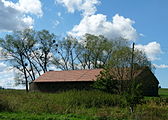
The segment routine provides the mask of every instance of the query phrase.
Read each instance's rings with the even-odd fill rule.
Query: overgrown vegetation
[[[114,94],[118,94],[120,93],[119,88],[119,84],[118,80],[113,79],[116,78],[111,74],[109,70],[105,69],[102,71],[101,71],[99,75],[98,75],[96,80],[93,85],[94,88],[101,90],[105,92]]]
[[[24,119],[22,120],[33,119],[39,120],[42,119],[50,120],[61,119],[71,119],[76,120],[74,119],[97,120],[101,119],[110,120],[135,119],[139,120],[144,119],[142,120],[147,120],[151,119],[156,120],[168,119],[168,97],[146,97],[141,105],[139,105],[135,108],[134,113],[130,113],[127,103],[124,97],[120,95],[114,95],[99,91],[70,91],[59,93],[52,94],[44,93],[31,93],[25,94],[25,91],[7,90],[0,90],[0,104],[1,108],[0,119],[5,120],[9,120],[16,117],[19,120]],[[25,115],[20,116],[22,112]],[[9,109],[3,109],[7,107]]]

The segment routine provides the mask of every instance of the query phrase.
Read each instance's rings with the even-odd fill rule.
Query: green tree
[[[54,47],[52,46],[57,46],[55,38],[55,35],[50,33],[46,30],[39,31],[35,31],[30,29],[26,29],[23,31],[17,31],[10,35],[6,35],[5,39],[0,38],[0,45],[2,49],[2,54],[12,66],[16,69],[17,69],[15,72],[15,78],[17,82],[17,84],[25,84],[26,86],[26,91],[28,91],[28,81],[32,81],[36,79],[36,77],[40,76],[40,75],[48,70],[47,68],[51,62],[50,62],[52,58],[52,51]]]
[[[116,78],[111,74],[109,70],[104,70],[102,71],[101,71],[99,75],[98,75],[96,80],[93,85],[94,88],[104,91],[110,93],[114,94],[115,92],[115,94],[118,93],[118,87],[119,83],[118,85],[118,80],[113,79]]]
[[[112,69],[113,73],[113,77],[114,75],[118,80],[122,80],[128,78],[126,79],[131,79],[131,63],[132,65],[131,61],[132,49],[130,47],[126,46],[120,46],[118,50],[114,51],[112,54],[112,56],[108,62],[106,66],[106,67],[110,69],[111,67]],[[137,70],[141,69],[143,67],[148,67],[152,69],[151,61],[149,61],[145,54],[144,52],[143,54],[143,52],[136,49],[133,54],[134,54],[133,65],[133,76],[137,71]]]
[[[26,63],[27,61],[25,55],[25,51],[27,51],[27,49],[30,49],[28,48],[33,46],[29,45],[31,46],[27,47],[29,43],[33,40],[33,36],[32,36],[34,32],[35,31],[27,29],[23,31],[19,31],[15,32],[11,35],[6,35],[5,39],[0,39],[0,44],[2,48],[2,53],[13,66],[15,68],[24,75],[25,82],[26,86],[26,91],[28,91],[28,79],[30,72],[27,68],[27,63]]]
[[[93,35],[89,34],[86,34],[82,39],[82,45],[79,49],[78,47],[78,52],[79,50],[81,54],[78,57],[78,59],[82,67],[82,69],[89,69],[100,68],[104,67],[107,62],[110,58],[111,57],[111,53],[116,49],[115,44],[115,42],[111,40],[111,41],[106,38],[105,37],[100,35],[98,36]]]
[[[62,70],[72,70],[79,69],[78,65],[79,63],[77,59],[77,58],[79,55],[80,54],[81,54],[79,50],[78,52],[78,47],[80,46],[79,42],[76,40],[78,39],[76,39],[71,36],[68,36],[66,37],[62,40],[58,42],[58,47],[56,48],[57,54],[55,54],[54,59],[53,57],[52,64],[53,64],[58,68]]]
[[[142,85],[139,83],[138,83],[135,79],[131,81],[130,85],[127,90],[124,94],[127,104],[130,108],[131,113],[135,112],[134,111],[134,108],[138,105],[136,104],[141,104],[143,101],[144,96],[143,98],[142,86],[141,88]]]
[[[36,37],[37,43],[35,47],[36,49],[36,50],[31,52],[33,52],[34,59],[39,66],[42,70],[44,73],[48,71],[48,68],[51,63],[52,58],[53,60],[53,55],[55,51],[56,48],[57,50],[58,44],[56,42],[56,38],[57,38],[55,34],[51,33],[50,32],[46,30],[44,30],[36,32]]]

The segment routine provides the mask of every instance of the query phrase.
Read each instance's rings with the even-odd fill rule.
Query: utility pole
[[[132,50],[131,61],[131,80],[133,80],[133,68],[134,56],[134,49],[135,43],[133,42]]]

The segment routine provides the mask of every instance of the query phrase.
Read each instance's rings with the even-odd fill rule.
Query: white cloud
[[[108,38],[110,39],[114,39],[120,37],[125,38],[125,39],[134,41],[137,37],[137,33],[135,28],[132,26],[134,23],[135,22],[128,18],[124,18],[124,17],[117,14],[114,17],[113,15],[112,21],[108,21],[107,18],[107,16],[102,14],[98,14],[94,15],[88,16],[83,17],[83,18],[78,25],[75,25],[71,31],[67,33],[69,34],[76,37],[80,37],[87,33],[98,35],[103,35]]]
[[[34,23],[34,19],[33,19],[29,16],[26,17],[21,20],[28,25],[26,26],[29,26],[29,28],[33,28],[32,23]]]
[[[14,8],[15,9],[23,13],[29,13],[34,14],[40,17],[41,16],[43,15],[42,6],[40,0],[20,0],[16,3],[14,3],[10,1],[2,0],[2,2],[3,2],[5,6]]]
[[[14,3],[10,1],[2,0],[0,0],[0,31],[8,31],[21,30],[27,28],[31,28],[33,27],[34,19],[27,14],[33,14],[39,16],[39,17],[42,16],[43,13],[41,7],[41,2],[38,0],[19,0],[18,3]]]
[[[2,86],[4,88],[19,89],[23,89],[26,87],[22,85],[16,86],[15,84],[14,75],[14,71],[16,71],[16,70],[2,62],[0,62],[0,86]]]
[[[4,69],[6,69],[7,65],[1,62],[0,63],[0,72],[3,72]]]
[[[97,10],[95,6],[96,5],[97,5],[101,2],[98,0],[56,0],[56,3],[62,4],[63,6],[67,8],[68,12],[73,13],[77,10],[78,11],[82,11],[83,16],[93,15]]]
[[[19,10],[24,12],[25,13],[31,13],[36,15],[40,17],[43,15],[42,8],[41,10],[42,6],[40,0],[19,0],[19,1],[18,5],[17,3],[18,7]]]
[[[61,17],[61,12],[58,12],[57,15],[59,17]]]
[[[56,20],[54,21],[53,22],[53,28],[54,28],[60,24],[61,23],[57,20]]]
[[[168,65],[163,64],[159,65],[155,64],[153,65],[157,68],[168,68]]]
[[[13,70],[9,69],[11,68],[5,64],[1,62],[0,63],[0,77],[1,81],[0,82],[0,86],[5,87],[6,87],[7,84],[8,86],[9,82],[10,84],[13,79],[12,76]]]
[[[144,37],[145,37],[145,35],[141,33],[140,32],[139,36]]]
[[[162,53],[162,51],[159,43],[155,42],[151,42],[146,45],[142,45],[140,44],[141,45],[137,45],[134,47],[145,52],[147,56],[151,61],[158,60],[159,59],[158,55]]]

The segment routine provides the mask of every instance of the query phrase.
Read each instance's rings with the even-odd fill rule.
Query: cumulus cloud
[[[56,3],[62,4],[63,6],[67,8],[68,12],[73,13],[77,10],[78,11],[82,11],[83,16],[93,15],[97,10],[95,6],[99,4],[101,2],[98,0],[56,0]]]
[[[168,68],[168,65],[163,64],[159,65],[155,64],[153,65],[157,68]]]
[[[96,35],[103,35],[108,38],[110,39],[114,39],[120,37],[124,38],[128,40],[135,41],[138,35],[135,28],[133,27],[134,21],[128,18],[126,18],[117,14],[114,16],[113,17],[111,21],[109,21],[107,20],[107,16],[102,14],[95,14],[97,10],[96,5],[100,4],[100,0],[55,0],[57,4],[58,3],[61,4],[65,7],[67,8],[68,12],[73,13],[76,11],[81,11],[83,16],[83,17],[79,24],[74,26],[71,31],[68,32],[68,34],[73,36],[76,37],[80,37],[87,33],[93,34]]]
[[[18,9],[23,12],[25,13],[29,13],[34,14],[40,17],[43,15],[42,8],[42,6],[40,0],[19,0],[19,3],[16,4]]]
[[[145,52],[147,56],[151,61],[158,60],[159,59],[158,55],[162,53],[162,51],[159,43],[155,42],[151,42],[146,45],[142,45],[140,44],[141,45],[137,45],[134,47]]]
[[[0,0],[0,31],[8,31],[21,30],[27,28],[31,28],[33,27],[34,19],[27,14],[33,14],[39,16],[39,17],[42,16],[43,13],[41,7],[41,2],[38,0],[20,0],[16,3],[10,2],[12,1]]]
[[[117,14],[114,17],[113,15],[112,21],[108,21],[107,18],[107,16],[102,14],[97,14],[95,15],[87,16],[83,17],[83,18],[78,25],[75,25],[72,30],[68,32],[68,34],[76,37],[80,37],[87,33],[93,34],[96,35],[103,35],[108,38],[110,39],[114,39],[120,37],[125,38],[125,39],[134,41],[137,37],[137,33],[135,28],[132,26],[135,22],[132,20],[128,18],[124,18],[124,17]]]

